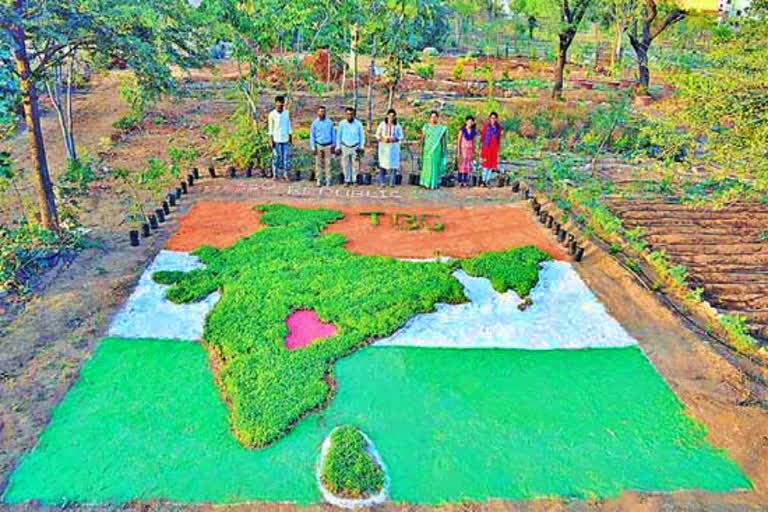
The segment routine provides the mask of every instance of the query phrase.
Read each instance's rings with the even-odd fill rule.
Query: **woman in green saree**
[[[446,139],[447,127],[438,123],[439,117],[438,111],[431,111],[429,121],[422,129],[422,168],[420,178],[420,185],[430,189],[437,189],[440,183],[440,179],[446,168],[447,143]]]

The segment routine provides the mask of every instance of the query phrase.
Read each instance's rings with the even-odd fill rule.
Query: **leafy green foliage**
[[[126,169],[114,169],[114,177],[123,184],[129,191],[131,200],[125,217],[137,225],[146,222],[147,215],[144,211],[144,206],[149,203],[155,203],[163,197],[165,192],[179,176],[178,169],[159,159],[150,156],[147,167],[134,171]]]
[[[495,86],[504,89],[527,90],[538,90],[547,89],[550,84],[548,80],[538,77],[524,77],[526,78],[512,79],[503,79],[495,83]]]
[[[746,350],[757,345],[757,341],[749,334],[746,317],[738,315],[720,315],[719,318],[721,324],[726,331],[736,344],[736,347],[741,350]]]
[[[125,76],[120,78],[120,84],[118,90],[120,96],[129,106],[129,111],[112,125],[116,129],[124,131],[129,131],[138,127],[144,120],[147,112],[156,103],[159,98],[159,90],[148,88],[144,88],[134,76]]]
[[[233,126],[233,130],[224,130],[207,127],[209,132],[214,134],[214,147],[226,158],[237,166],[242,168],[247,165],[252,165],[256,168],[261,169],[267,168],[271,160],[271,150],[270,141],[266,131],[263,127],[259,127],[246,109],[240,109],[229,118]]]
[[[334,495],[346,498],[362,498],[375,494],[381,490],[385,483],[385,476],[383,470],[368,451],[368,442],[356,428],[349,425],[345,425],[333,430],[330,439],[330,444],[321,476],[324,484]]]
[[[468,274],[477,277],[481,276],[489,278],[494,289],[500,293],[504,293],[510,289],[514,290],[520,297],[527,297],[538,281],[540,263],[551,259],[547,254],[535,247],[529,246],[521,248],[502,252],[489,252],[470,260],[461,261],[461,266]]]
[[[0,36],[0,141],[8,135],[15,128],[17,120],[16,111],[18,104],[18,79],[9,68],[10,62],[10,49],[3,43],[3,39]]]
[[[64,228],[58,232],[47,230],[36,224],[22,222],[17,228],[0,226],[0,288],[11,289],[24,293],[26,284],[30,278],[54,264],[59,254],[76,250],[82,245],[82,236],[79,231],[70,231]]]
[[[297,209],[282,205],[259,205],[265,228],[225,249],[202,247],[194,252],[207,267],[183,275],[158,273],[156,279],[171,284],[166,297],[177,303],[197,301],[218,288],[221,298],[207,319],[203,340],[215,350],[223,363],[219,381],[232,408],[232,423],[237,436],[246,446],[264,446],[284,434],[303,415],[327,402],[331,392],[323,377],[332,371],[332,363],[374,339],[391,335],[415,314],[432,311],[436,303],[460,303],[466,300],[461,285],[451,274],[459,264],[472,274],[490,277],[498,290],[514,289],[525,295],[536,282],[539,263],[548,257],[535,248],[523,248],[460,262],[413,263],[384,257],[354,255],[343,249],[345,238],[337,234],[320,235],[323,228],[343,216],[339,211],[320,209]],[[285,348],[286,318],[300,308],[314,310],[323,322],[333,323],[338,329],[338,335],[293,352]]]
[[[10,198],[12,194],[15,198],[15,207],[11,217],[21,216],[28,222],[27,206],[19,189],[19,183],[23,178],[23,170],[18,170],[13,168],[13,161],[9,152],[4,151],[0,151],[0,194]]]
[[[60,178],[58,185],[61,192],[66,198],[70,198],[74,196],[87,196],[89,191],[89,186],[96,178],[93,168],[93,163],[90,159],[83,158],[79,159],[68,159],[65,171]]]
[[[58,207],[58,212],[60,225],[71,230],[81,226],[82,206],[83,199],[88,197],[91,183],[96,179],[94,169],[95,163],[91,158],[84,156],[76,159],[68,158],[66,164],[66,168],[55,185],[55,190]]]
[[[695,163],[705,166],[712,178],[721,180],[735,177],[750,182],[750,186],[730,197],[713,197],[715,204],[725,204],[736,199],[758,198],[768,192],[768,154],[765,150],[765,142],[768,138],[768,118],[765,114],[768,109],[768,68],[765,64],[768,60],[768,2],[756,1],[750,6],[748,14],[739,21],[739,30],[734,32],[726,28],[718,29],[704,69],[682,69],[670,74],[677,90],[678,101],[665,103],[665,116],[685,125],[692,136],[703,140],[703,149],[695,157]]]
[[[420,78],[428,80],[434,78],[435,71],[433,63],[422,63],[416,65],[414,71]]]
[[[180,281],[184,276],[186,272],[178,271],[159,271],[152,274],[152,279],[157,283],[163,285],[171,285],[176,283]]]
[[[169,145],[167,150],[171,163],[171,168],[174,174],[179,175],[182,169],[191,167],[197,160],[200,154],[196,148],[188,146],[186,147]]]

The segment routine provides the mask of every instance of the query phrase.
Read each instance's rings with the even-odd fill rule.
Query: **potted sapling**
[[[150,236],[150,228],[149,219],[143,207],[143,203],[141,191],[137,186],[130,171],[125,169],[115,169],[114,176],[125,185],[129,192],[130,200],[126,214],[123,221],[128,223],[131,227],[129,234],[130,245],[135,247],[139,245],[139,233],[144,237]]]
[[[133,171],[126,169],[115,169],[114,174],[115,178],[127,189],[130,201],[126,218],[137,228],[131,231],[141,231],[142,236],[148,237],[150,233],[150,228],[158,229],[156,213],[148,214],[144,208],[144,204],[159,204],[163,199],[163,192],[171,181],[178,177],[169,165],[155,158],[149,158],[148,166],[137,171]],[[136,234],[129,233],[131,243],[136,244]],[[123,190],[115,189],[122,195]],[[166,207],[164,203],[163,208],[163,213]]]

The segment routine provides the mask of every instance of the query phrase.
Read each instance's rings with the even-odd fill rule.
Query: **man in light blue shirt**
[[[336,142],[336,136],[333,122],[326,117],[326,109],[323,105],[318,108],[318,117],[312,123],[310,131],[310,148],[313,152],[315,159],[315,174],[318,187],[323,186],[323,181],[327,185],[331,185],[330,157]]]
[[[342,166],[344,170],[345,182],[348,187],[356,182],[356,180],[364,150],[365,138],[363,126],[361,122],[355,119],[355,109],[351,107],[347,107],[346,112],[346,119],[339,123],[336,138],[336,152],[342,156]]]

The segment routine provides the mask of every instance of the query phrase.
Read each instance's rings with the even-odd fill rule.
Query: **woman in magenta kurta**
[[[498,121],[498,113],[492,112],[488,121],[483,128],[481,136],[481,163],[483,170],[483,185],[488,186],[492,176],[493,171],[498,170],[498,159],[502,134],[502,128]]]
[[[458,169],[458,181],[461,187],[463,187],[469,184],[469,175],[472,171],[475,155],[475,146],[477,133],[475,126],[475,119],[471,116],[466,116],[465,123],[459,131],[458,140],[457,157]]]

